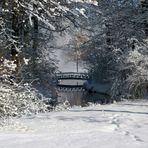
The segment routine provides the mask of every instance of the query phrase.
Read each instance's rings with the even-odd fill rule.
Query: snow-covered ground
[[[65,111],[51,112],[46,114],[42,114],[38,115],[34,118],[33,117],[27,118],[17,119],[14,125],[2,127],[0,130],[0,148],[148,148],[148,100],[143,100],[139,101],[130,102],[126,101],[109,105],[93,105],[85,108],[75,107],[71,109]]]

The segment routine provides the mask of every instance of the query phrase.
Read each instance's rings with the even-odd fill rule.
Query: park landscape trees
[[[148,79],[147,70],[147,50],[148,46],[147,35],[147,20],[148,16],[147,5],[147,1],[133,0],[78,0],[54,0],[2,0],[0,3],[0,76],[1,82],[0,102],[1,116],[5,115],[9,116],[11,111],[12,116],[19,112],[25,112],[26,108],[30,112],[34,111],[37,106],[40,108],[45,107],[40,101],[38,102],[31,100],[40,100],[44,97],[49,98],[51,93],[55,92],[53,82],[56,69],[56,61],[51,55],[54,48],[54,33],[60,33],[66,31],[71,33],[75,28],[80,29],[82,33],[76,34],[75,39],[77,38],[77,42],[75,46],[79,51],[81,60],[85,61],[87,69],[95,80],[102,83],[108,81],[112,83],[111,95],[115,99],[120,99],[121,97],[132,98],[137,98],[147,94],[147,83]],[[32,101],[31,107],[26,107],[27,101]],[[16,107],[9,107],[13,104]],[[25,98],[22,100],[19,98]],[[9,110],[13,108],[13,111]]]
[[[98,15],[95,18],[96,23],[92,24],[95,33],[93,35],[89,41],[85,43],[82,47],[82,53],[83,51],[82,57],[86,62],[88,69],[96,81],[100,83],[105,83],[107,82],[112,83],[111,91],[111,95],[113,99],[120,100],[122,97],[127,98],[142,98],[147,95],[147,59],[147,50],[148,46],[147,37],[147,26],[148,10],[147,1],[139,1],[127,0],[129,1],[121,0],[115,0],[111,1],[98,1],[98,5],[94,9]],[[95,27],[93,25],[96,24]],[[98,29],[96,32],[96,28]]]
[[[54,78],[54,73],[56,69],[55,60],[51,58],[52,48],[52,44],[50,43],[53,39],[53,32],[61,32],[65,30],[68,26],[61,22],[62,18],[69,19],[76,16],[78,17],[68,6],[75,1],[62,1],[42,0],[44,1],[36,0],[2,0],[0,3],[0,68],[1,90],[0,95],[0,117],[14,116],[26,112],[30,113],[38,111],[46,108],[44,104],[42,99],[45,97],[52,97],[48,95],[52,93],[53,93],[53,90],[52,82]],[[48,92],[52,89],[51,93]]]

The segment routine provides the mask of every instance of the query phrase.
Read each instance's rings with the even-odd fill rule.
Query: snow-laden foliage
[[[45,110],[45,106],[43,102],[43,96],[39,94],[41,93],[46,96],[50,99],[51,93],[55,92],[55,96],[56,94],[54,87],[53,89],[54,74],[56,67],[56,62],[55,58],[52,58],[52,50],[53,32],[62,32],[68,27],[67,23],[62,23],[65,21],[70,21],[74,24],[76,17],[77,19],[80,13],[84,18],[85,12],[82,12],[82,8],[78,12],[74,6],[75,2],[79,4],[85,3],[93,5],[97,5],[97,1],[91,0],[42,0],[4,0],[0,2],[0,87],[0,117],[2,118],[14,116],[20,116],[24,114],[36,113],[41,110]],[[28,84],[30,85],[23,85]]]
[[[37,0],[5,0],[0,3],[0,12],[2,15],[3,23],[5,24],[2,29],[3,29],[5,33],[2,42],[7,41],[3,48],[6,55],[17,64],[16,72],[22,74],[23,79],[26,79],[26,81],[30,81],[35,80],[33,84],[37,89],[42,90],[46,90],[47,93],[44,95],[48,95],[49,88],[52,88],[52,82],[54,78],[54,74],[56,69],[56,62],[55,58],[52,58],[53,53],[52,53],[54,38],[54,32],[60,33],[66,30],[69,26],[68,22],[75,23],[77,18],[82,14],[85,15],[81,11],[77,11],[75,7],[75,3],[76,4],[90,3],[92,5],[96,5],[97,3],[96,1],[86,0],[81,0],[77,1],[73,0],[43,0],[45,1]],[[30,59],[27,66],[22,66],[25,62],[21,60],[24,58]],[[44,83],[47,83],[46,87],[42,88]]]
[[[62,111],[67,110],[71,108],[71,106],[68,100],[65,100],[65,102],[61,104],[59,104],[53,109],[56,111]]]
[[[43,96],[39,94],[37,90],[33,89],[33,88],[30,84],[21,82],[20,83],[16,83],[14,78],[13,75],[14,71],[15,73],[16,63],[15,65],[13,61],[11,61],[4,59],[1,65],[0,70],[0,76],[1,74],[0,81],[0,122],[3,122],[3,120],[9,117],[19,116],[26,115],[35,114],[42,111],[43,112],[47,110],[47,105],[44,104],[44,100]]]
[[[10,117],[18,116],[35,114],[39,112],[45,112],[47,108],[47,107],[44,103],[42,99],[43,98],[38,97],[38,93],[30,87],[26,86],[22,86],[16,87],[8,85],[1,83],[0,84],[0,120],[3,119]]]
[[[112,93],[113,97],[118,97],[135,98],[147,98],[148,92],[147,93],[148,85],[148,57],[147,53],[148,47],[147,49],[147,44],[141,43],[136,40],[136,44],[134,50],[130,50],[126,55],[127,56],[123,56],[122,62],[121,62],[119,67],[119,71],[116,78],[112,88]]]
[[[126,97],[130,96],[133,98],[143,97],[147,92],[147,64],[146,60],[148,55],[147,51],[148,43],[146,42],[147,38],[147,20],[148,14],[147,7],[147,1],[143,1],[144,6],[141,1],[135,1],[131,0],[127,1],[109,1],[103,0],[98,2],[98,6],[92,7],[88,11],[84,12],[87,13],[90,30],[94,31],[92,36],[90,33],[89,41],[82,46],[82,59],[85,60],[87,67],[94,79],[101,83],[107,81],[112,83],[111,95],[114,99],[118,98],[118,99],[122,96]],[[97,14],[93,14],[94,11]]]

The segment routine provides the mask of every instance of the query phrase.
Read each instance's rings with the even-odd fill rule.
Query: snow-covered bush
[[[0,70],[0,123],[5,119],[16,116],[21,117],[19,116],[26,115],[35,114],[39,112],[45,112],[47,108],[47,104],[46,106],[43,100],[45,99],[34,89],[32,88],[30,84],[26,83],[24,84],[22,81],[18,83],[16,83],[13,75],[15,73],[16,63],[15,65],[13,61],[8,60],[4,59],[6,60],[1,61]]]
[[[138,42],[138,39],[134,49],[129,51],[126,55],[123,55],[122,63],[121,61],[119,71],[113,85],[112,90],[112,97],[115,98],[122,97],[120,96],[127,98],[143,98],[147,97],[148,93],[148,56],[146,42],[145,43],[145,44]]]
[[[54,109],[56,111],[60,111],[67,110],[71,108],[71,106],[68,100],[65,100],[65,102],[56,106]]]
[[[38,97],[38,95],[36,91],[31,89],[31,88],[24,86],[20,86],[18,87],[6,85],[1,83],[0,90],[0,118],[6,118],[15,116],[19,116],[26,115],[35,114],[41,111],[46,111],[46,105],[44,104],[42,99]]]

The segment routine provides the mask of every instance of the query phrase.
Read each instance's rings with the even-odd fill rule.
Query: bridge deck
[[[88,73],[83,73],[69,72],[66,72],[62,73],[56,73],[57,80],[58,78],[59,80],[62,79],[74,79],[85,80],[89,79],[89,77]]]

